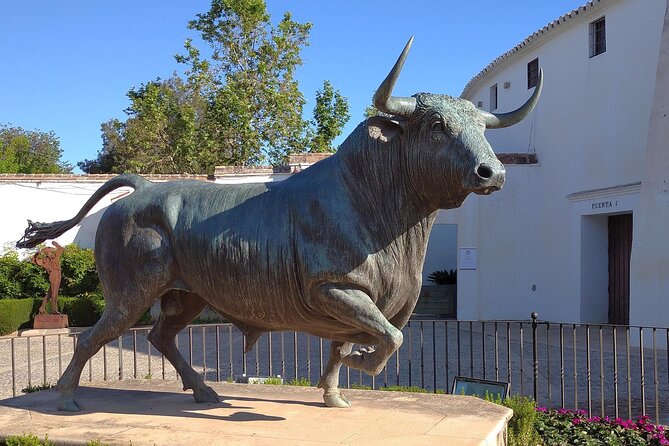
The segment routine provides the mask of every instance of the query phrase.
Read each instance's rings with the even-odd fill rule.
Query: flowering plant
[[[540,413],[535,426],[546,446],[577,445],[589,446],[593,445],[624,446],[669,445],[669,435],[664,426],[651,424],[648,416],[639,417],[637,421],[606,417],[588,416],[587,412],[582,410],[554,409],[550,410],[540,407],[536,409]]]

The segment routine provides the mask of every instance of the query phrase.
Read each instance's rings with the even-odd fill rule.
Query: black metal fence
[[[541,407],[584,409],[594,415],[629,418],[645,415],[662,424],[669,424],[669,328],[557,323],[539,321],[535,318],[529,321],[485,321],[411,320],[404,329],[404,344],[390,359],[382,373],[374,378],[343,366],[339,384],[344,387],[378,388],[392,386],[415,386],[448,393],[454,377],[461,376],[510,382],[511,393],[532,396]],[[239,375],[280,376],[286,381],[301,379],[316,383],[327,361],[330,342],[303,333],[281,332],[264,334],[250,353],[244,353],[244,336],[231,324],[189,325],[177,337],[177,346],[189,363],[209,381],[225,381]],[[55,382],[69,361],[77,341],[77,334],[0,338],[0,397],[16,396],[23,387]],[[106,346],[89,361],[82,375],[82,380],[94,381],[130,378],[145,379],[178,379],[176,372],[146,338],[151,327],[133,329]]]

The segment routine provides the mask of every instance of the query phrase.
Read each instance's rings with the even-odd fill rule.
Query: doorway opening
[[[633,224],[633,214],[628,214],[608,216],[608,293],[609,297],[608,316],[608,322],[612,324],[629,325],[630,294],[630,264],[632,244]]]

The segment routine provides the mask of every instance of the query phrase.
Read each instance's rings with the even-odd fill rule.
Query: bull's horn
[[[394,66],[388,75],[378,88],[374,96],[373,101],[374,105],[379,111],[393,115],[408,116],[413,113],[416,107],[416,99],[412,97],[391,97],[392,91],[401,71],[413,41],[413,35],[409,40]]]
[[[498,114],[481,111],[485,118],[486,122],[486,128],[504,128],[516,124],[525,118],[534,108],[540,96],[543,84],[543,72],[540,68],[538,78],[538,82],[532,95],[523,106],[512,112]]]

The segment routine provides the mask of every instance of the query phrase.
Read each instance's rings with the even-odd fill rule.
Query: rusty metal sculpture
[[[152,183],[136,175],[120,175],[101,186],[72,220],[30,226],[18,246],[32,246],[74,227],[106,193],[123,186],[133,187],[135,192],[109,206],[98,225],[95,248],[96,263],[107,305],[99,322],[80,336],[72,361],[58,383],[62,410],[80,410],[73,394],[86,361],[105,344],[130,327],[155,300],[161,299],[161,313],[148,338],[176,368],[186,389],[193,389],[196,402],[215,402],[220,399],[184,359],[173,342],[176,334],[208,305],[236,325],[246,336],[246,349],[250,349],[265,331],[296,330],[331,339],[330,357],[319,382],[327,406],[348,407],[350,402],[337,389],[341,364],[376,375],[403,341],[401,330],[414,310],[421,286],[421,274],[428,238],[438,210],[459,207],[470,193],[486,195],[502,188],[506,172],[484,137],[484,129],[511,126],[527,116],[538,100],[543,77],[528,102],[515,112],[500,114],[482,113],[471,102],[450,96],[421,93],[409,98],[390,95],[410,48],[411,39],[390,73],[378,89],[373,102],[382,113],[361,123],[332,156],[280,183],[224,185],[193,181]],[[364,346],[353,350],[354,343]]]
[[[48,314],[47,305],[50,300],[51,304],[51,312],[55,314],[60,314],[58,307],[58,294],[61,282],[61,273],[60,258],[64,250],[56,241],[52,241],[53,247],[47,247],[43,248],[34,254],[31,258],[31,262],[43,268],[47,271],[49,278],[49,288],[44,297],[38,312],[40,314]]]

